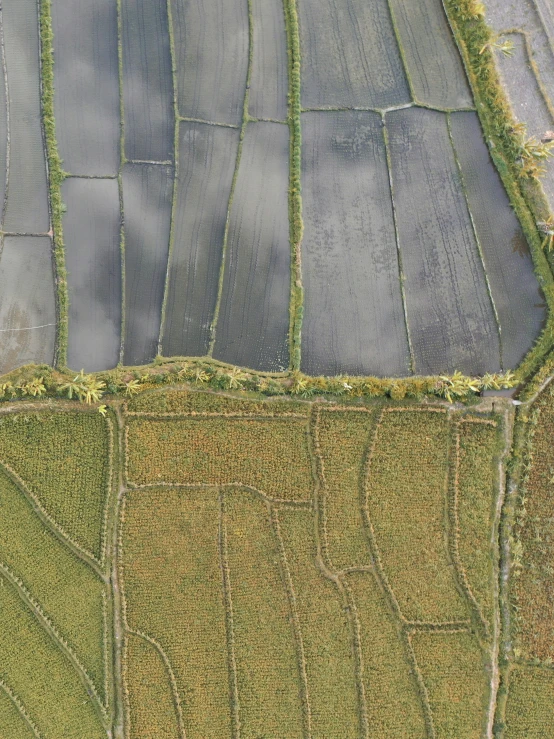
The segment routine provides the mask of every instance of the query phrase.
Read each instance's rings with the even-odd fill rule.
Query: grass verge
[[[50,204],[54,250],[54,263],[56,284],[57,336],[54,364],[58,367],[65,367],[67,361],[68,315],[69,304],[63,235],[62,216],[64,209],[61,193],[61,184],[65,177],[57,146],[54,106],[54,57],[51,0],[40,0],[41,81],[41,105],[47,157]]]

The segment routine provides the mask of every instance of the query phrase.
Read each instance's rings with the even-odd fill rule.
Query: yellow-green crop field
[[[503,674],[507,695],[505,711],[505,739],[541,739],[552,734],[554,710],[554,452],[552,443],[554,432],[554,388],[550,383],[530,405],[523,407],[519,415],[520,427],[523,438],[520,463],[523,473],[516,490],[511,523],[511,562],[508,617],[510,628],[506,630],[511,638],[509,644],[511,660]]]
[[[498,689],[499,631],[497,541],[502,487],[498,469],[504,449],[504,417],[489,404],[466,408],[440,403],[355,403],[244,398],[210,392],[170,389],[110,403],[103,413],[71,402],[17,402],[0,409],[0,596],[2,623],[0,646],[0,737],[8,739],[227,739],[478,739],[491,736]],[[516,700],[526,700],[523,685]]]

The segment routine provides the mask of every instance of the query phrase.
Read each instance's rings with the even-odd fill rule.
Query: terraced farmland
[[[273,399],[252,401],[209,393],[172,390],[144,393],[126,403],[110,405],[106,418],[64,402],[55,406],[35,402],[4,408],[0,414],[0,489],[6,534],[0,544],[3,626],[0,644],[0,723],[13,738],[34,736],[70,739],[110,736],[143,737],[357,737],[483,737],[494,710],[498,606],[495,596],[495,538],[500,490],[494,467],[501,451],[500,418],[480,410],[453,412],[446,404],[401,406],[393,403],[349,406]]]
[[[214,0],[202,3],[93,0],[82,13],[70,0],[41,0],[42,66],[38,57],[39,20],[36,0],[7,0],[2,12],[7,99],[0,98],[6,129],[0,149],[8,175],[2,232],[36,237],[36,251],[53,232],[56,242],[55,283],[39,259],[27,268],[41,274],[41,290],[1,298],[3,370],[31,361],[52,363],[89,372],[149,363],[158,356],[208,357],[255,370],[277,372],[299,369],[308,374],[402,376],[462,372],[475,375],[516,368],[539,334],[545,319],[545,309],[525,237],[485,145],[469,83],[441,1],[431,0],[409,6],[396,0],[372,2]],[[50,229],[40,117],[40,69],[48,70],[42,89],[56,229]],[[18,273],[7,254],[0,263],[0,279],[11,285]],[[23,66],[13,61],[15,44],[29,50]],[[19,120],[34,120],[36,127],[13,125]],[[57,293],[57,313],[52,315],[52,298]]]

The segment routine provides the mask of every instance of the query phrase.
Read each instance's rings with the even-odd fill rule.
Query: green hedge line
[[[32,397],[63,397],[89,402],[99,402],[103,396],[129,396],[153,387],[166,384],[208,388],[215,390],[235,390],[259,396],[292,396],[300,398],[327,397],[338,397],[348,400],[388,397],[395,400],[409,398],[420,400],[426,396],[442,398],[450,402],[466,402],[474,398],[483,390],[514,387],[515,380],[512,374],[489,374],[480,378],[463,376],[460,372],[450,376],[422,376],[403,379],[387,378],[338,376],[334,377],[313,377],[297,372],[267,374],[249,371],[207,358],[160,361],[144,367],[128,368],[119,367],[113,370],[91,374],[59,371],[46,365],[28,365],[0,378],[0,402]]]
[[[293,370],[299,370],[301,358],[301,333],[303,314],[303,291],[301,273],[301,244],[303,232],[301,185],[301,70],[300,39],[296,0],[285,0],[285,15],[287,36],[289,85],[288,103],[289,109],[290,151],[289,187],[289,217],[292,267],[291,276],[290,327],[289,333],[290,365]]]
[[[62,161],[58,153],[55,127],[54,104],[54,68],[53,35],[51,9],[51,0],[40,0],[41,78],[41,96],[43,125],[44,129],[48,167],[50,204],[53,234],[56,287],[57,327],[55,366],[65,366],[67,357],[68,315],[69,305],[62,222],[63,206],[61,192],[61,184],[64,179]]]

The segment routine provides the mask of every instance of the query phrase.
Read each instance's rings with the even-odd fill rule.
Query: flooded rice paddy
[[[526,241],[488,153],[459,53],[440,0],[407,3],[396,0],[298,0],[298,39],[280,2],[242,0],[91,1],[82,7],[69,0],[52,2],[56,136],[66,178],[62,186],[63,224],[69,297],[68,366],[89,371],[149,363],[157,356],[205,356],[261,371],[287,371],[300,345],[300,368],[307,373],[399,376],[463,371],[472,375],[516,367],[533,344],[545,320],[545,311]],[[40,279],[40,290],[7,290],[0,305],[4,371],[31,361],[54,362],[56,310],[45,148],[40,116],[41,69],[37,1],[4,0],[1,11],[4,85],[0,85],[0,194],[4,248],[0,261],[0,281]],[[551,106],[539,73],[550,52],[535,66],[523,63],[534,38],[551,40],[554,24],[540,21],[543,1],[507,4],[517,23],[514,57],[500,60],[502,75],[527,91],[514,101],[538,119],[537,131],[549,124]],[[291,296],[303,290],[302,330],[291,321]],[[298,241],[291,225],[298,188],[302,197],[302,234]],[[487,0],[491,21],[498,26],[504,4]],[[46,327],[25,341],[10,335],[36,325]],[[289,77],[290,61],[300,65],[300,91]]]

